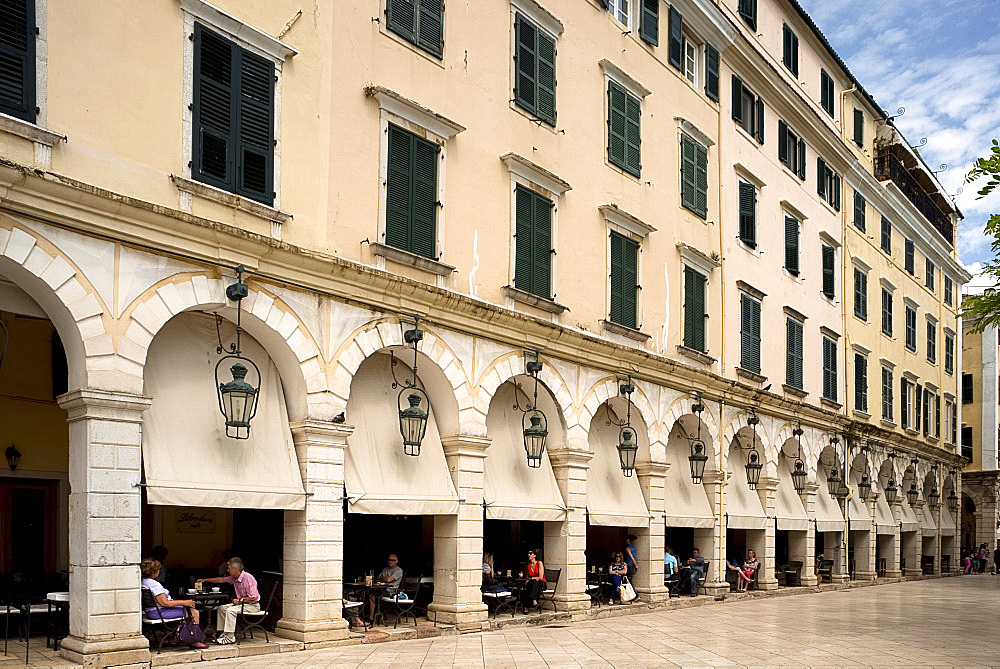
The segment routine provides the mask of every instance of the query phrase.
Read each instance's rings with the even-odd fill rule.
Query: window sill
[[[677,345],[677,350],[678,354],[708,365],[714,365],[717,361],[717,359],[705,352],[682,345]]]
[[[885,419],[881,419],[880,424],[885,427],[892,429],[896,429],[897,425],[896,423],[890,420]]]
[[[650,339],[651,335],[643,332],[636,328],[632,328],[609,320],[601,320],[600,322],[604,331],[610,333],[622,336],[643,343]]]
[[[913,428],[908,427],[904,427],[903,430],[908,434],[914,436],[919,436],[920,434],[918,430]]]
[[[794,396],[800,398],[805,398],[809,393],[803,389],[792,386],[788,384],[782,384],[782,390],[786,393]]]
[[[767,377],[759,373],[737,366],[736,371],[737,375],[743,377],[756,383],[762,383],[766,381]]]
[[[844,406],[835,400],[823,397],[821,399],[821,404],[826,407],[839,411]]]
[[[190,194],[228,206],[260,217],[275,222],[284,223],[294,218],[291,214],[231,192],[175,174],[171,174],[170,179],[180,192]]]
[[[863,410],[855,409],[852,414],[857,417],[865,420],[869,420],[871,418],[871,414]]]
[[[67,137],[27,121],[4,114],[0,113],[0,131],[15,135],[50,148],[55,145],[58,141],[67,139]]]
[[[395,262],[443,276],[447,276],[455,271],[455,267],[412,252],[376,242],[372,242],[371,247],[373,254]]]
[[[568,310],[566,306],[558,303],[551,299],[541,297],[527,291],[508,285],[502,288],[502,292],[504,296],[518,302],[555,314],[560,314]]]

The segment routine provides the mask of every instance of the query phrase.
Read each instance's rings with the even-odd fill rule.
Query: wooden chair
[[[783,579],[786,586],[793,587],[801,586],[801,571],[804,563],[801,561],[791,561],[783,568]]]
[[[832,572],[834,561],[831,559],[822,559],[817,568],[817,573],[820,577],[821,581],[832,582]]]

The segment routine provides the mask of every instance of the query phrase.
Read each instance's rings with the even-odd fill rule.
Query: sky
[[[1000,191],[979,200],[977,184],[964,184],[965,176],[976,157],[987,156],[992,139],[1000,139],[1000,15],[1000,0],[799,0],[860,83],[890,116],[901,107],[906,110],[894,122],[912,146],[927,137],[926,145],[918,149],[932,171],[945,163],[948,169],[936,175],[947,192],[953,195],[962,187],[963,192],[954,199],[965,217],[957,232],[957,249],[961,262],[975,275],[990,256],[990,241],[983,228],[990,213],[1000,213]],[[973,279],[968,289],[976,293],[975,287],[991,281]]]

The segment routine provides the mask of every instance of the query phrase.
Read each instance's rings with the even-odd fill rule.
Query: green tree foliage
[[[962,316],[973,320],[973,332],[981,332],[988,327],[1000,327],[1000,292],[990,288],[985,294],[967,297],[962,305]],[[966,183],[981,182],[985,180],[977,194],[979,199],[988,195],[1000,185],[1000,143],[994,139],[988,156],[978,158],[966,177]],[[985,233],[992,238],[991,247],[994,257],[983,265],[983,274],[993,278],[995,285],[1000,283],[1000,214],[991,214],[985,226]]]

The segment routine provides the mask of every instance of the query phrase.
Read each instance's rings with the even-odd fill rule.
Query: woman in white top
[[[145,610],[146,617],[156,619],[172,620],[185,617],[186,613],[190,614],[191,619],[195,625],[199,625],[199,613],[193,600],[172,600],[166,588],[155,579],[160,570],[160,562],[147,558],[142,562],[141,567],[142,578],[141,587],[150,590],[160,608],[150,607]],[[201,649],[208,649],[208,645],[201,643],[192,643],[191,647]]]

